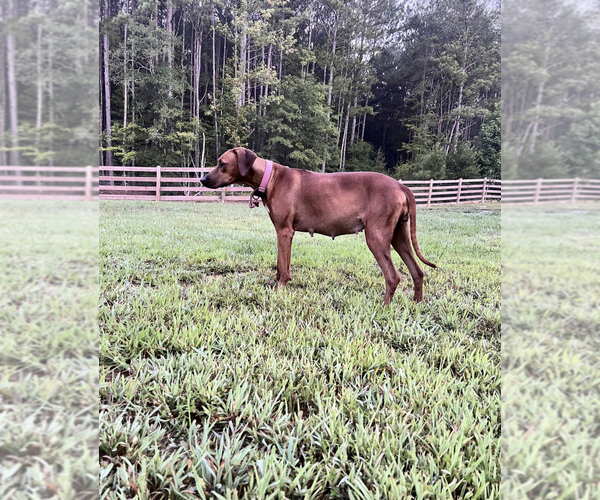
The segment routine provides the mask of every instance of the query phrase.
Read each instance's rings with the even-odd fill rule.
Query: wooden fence
[[[502,186],[502,200],[503,204],[526,204],[549,203],[573,203],[579,201],[600,200],[600,180],[592,179],[582,179],[578,178],[570,179],[545,179],[539,178],[531,180],[503,180],[501,184]]]
[[[103,167],[99,176],[100,199],[129,199],[162,201],[231,202],[248,202],[252,188],[233,186],[215,190],[203,187],[199,180],[203,173],[209,172],[212,168],[173,168],[151,167]],[[485,179],[459,179],[452,180],[402,181],[414,192],[418,205],[469,203],[501,201],[500,181]]]
[[[433,204],[483,203],[493,201],[501,201],[501,185],[499,180],[483,179],[435,180],[431,179],[427,181],[400,181],[410,188],[414,195],[418,205],[422,205],[429,206]]]
[[[98,168],[89,166],[85,167],[0,166],[0,199],[7,199],[74,200],[98,200],[99,194]]]
[[[216,190],[203,187],[199,180],[203,173],[209,172],[211,168],[112,167],[102,167],[99,173],[98,167],[46,167],[0,166],[0,199],[71,199],[75,200],[124,199],[167,201],[224,202],[247,202],[253,189],[247,187],[233,186]],[[600,200],[600,179],[543,179],[529,180],[503,180],[477,179],[402,181],[412,190],[419,205],[450,204],[501,201],[505,204],[526,204],[572,202],[591,200]]]

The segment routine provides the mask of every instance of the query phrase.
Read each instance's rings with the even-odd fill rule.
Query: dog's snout
[[[205,184],[206,180],[206,175],[205,175],[200,178],[200,182],[203,184]]]

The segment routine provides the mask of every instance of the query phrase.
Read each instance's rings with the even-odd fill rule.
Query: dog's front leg
[[[277,279],[278,283],[277,287],[278,289],[286,284],[291,279],[291,271],[290,267],[291,263],[291,248],[294,231],[292,227],[286,227],[277,230],[278,253],[277,264]]]

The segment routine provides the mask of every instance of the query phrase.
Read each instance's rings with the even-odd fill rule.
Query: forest
[[[289,166],[325,171],[374,170],[405,178],[500,177],[500,25],[498,4],[473,0],[429,0],[411,4],[393,0],[245,0],[241,2],[190,0],[61,0],[0,0],[0,165],[119,165],[210,166],[225,149],[242,145]]]
[[[98,50],[97,46],[99,22],[97,1],[89,0],[0,0],[0,165],[76,166],[95,165],[98,160]]]
[[[502,51],[501,55],[499,5],[492,0],[428,0],[406,3],[395,0],[246,0],[242,2],[186,0],[31,0],[0,0],[0,165],[124,165],[209,166],[228,147],[244,145],[287,165],[317,170],[377,170],[405,179],[485,176],[499,178],[501,137],[504,178],[580,176],[597,178],[600,173],[600,59],[598,10],[594,3],[559,0],[504,0],[502,8]]]
[[[245,146],[288,166],[323,171],[375,170],[406,178],[500,177],[500,29],[498,5],[469,0],[429,1],[411,5],[395,0],[214,0],[101,0],[100,5],[100,165],[210,166],[228,147]]]
[[[599,4],[596,0],[571,2],[563,0],[503,0],[502,11],[502,177],[508,179],[547,177],[567,177],[600,178],[600,29]]]

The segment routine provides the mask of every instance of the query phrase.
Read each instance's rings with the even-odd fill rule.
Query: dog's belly
[[[364,229],[364,224],[362,220],[358,218],[354,218],[352,219],[343,219],[323,221],[315,220],[295,220],[293,226],[294,230],[300,232],[307,232],[311,234],[311,236],[315,233],[325,235],[334,238],[339,235],[352,234],[357,234]]]

